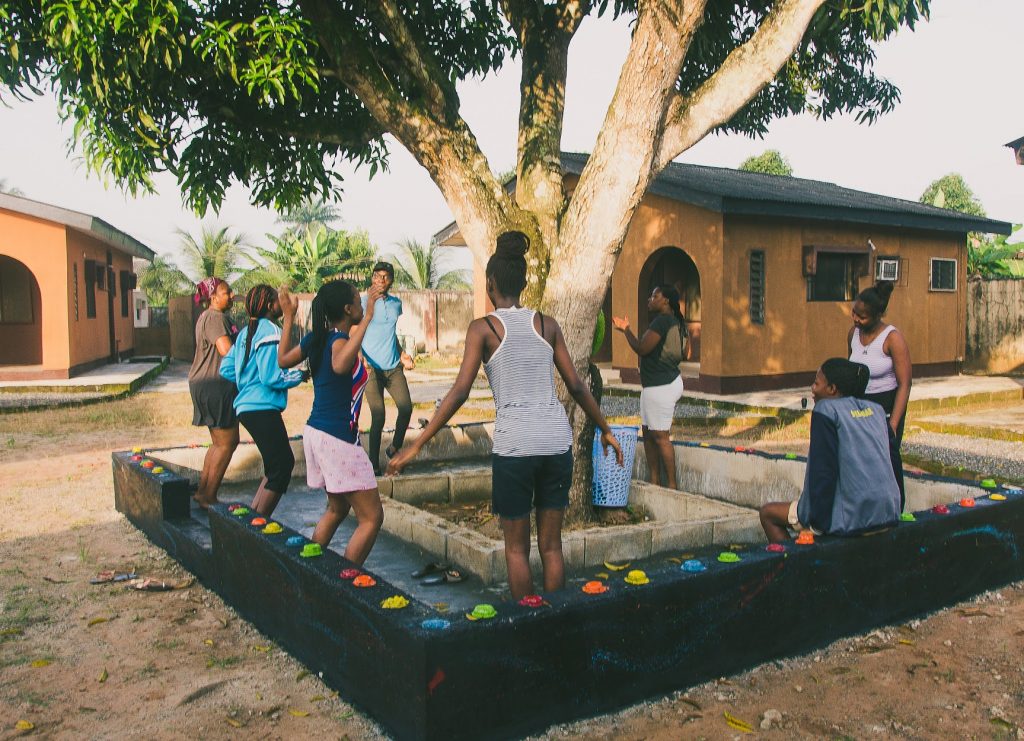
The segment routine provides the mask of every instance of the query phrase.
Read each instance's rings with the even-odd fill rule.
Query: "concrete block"
[[[481,578],[485,584],[491,584],[496,581],[494,565],[497,559],[504,561],[504,552],[503,545],[467,528],[461,528],[448,534],[447,539],[447,559],[464,570]]]
[[[383,530],[405,541],[411,541],[414,524],[418,524],[420,511],[413,506],[385,498],[382,502],[384,510]]]
[[[444,503],[449,501],[449,476],[445,473],[422,474],[404,475],[393,479],[392,497],[399,501],[417,504],[432,502]]]
[[[390,477],[382,476],[377,478],[377,483],[379,494],[382,499],[391,498],[393,494],[394,478]]]
[[[608,561],[619,561],[645,558],[651,554],[652,532],[653,528],[650,522],[627,526],[589,529],[583,532],[585,540],[584,566],[593,566]]]
[[[756,511],[749,514],[743,514],[715,520],[713,526],[713,545],[727,545],[735,543],[746,544],[763,544],[767,542]]]
[[[442,518],[418,510],[410,522],[411,529],[409,538],[410,542],[422,548],[436,557],[443,559],[447,559],[447,540],[452,524]]]
[[[562,548],[564,565],[567,570],[579,569],[585,566],[585,531],[574,531],[572,532],[563,532],[562,539]],[[536,540],[531,540],[530,564],[536,586],[540,589],[542,582],[542,564]],[[505,568],[503,547],[499,555]],[[502,577],[503,579],[507,578],[507,569]]]
[[[710,519],[702,521],[678,522],[656,522],[652,530],[651,554],[656,554],[671,551],[683,551],[707,546],[712,543],[713,535],[713,523]]]
[[[490,500],[492,485],[492,474],[490,466],[457,471],[449,474],[450,484],[450,502],[455,503],[476,502]]]

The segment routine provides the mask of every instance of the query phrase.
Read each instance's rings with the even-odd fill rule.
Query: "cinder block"
[[[655,554],[672,551],[688,550],[710,545],[713,537],[713,523],[710,519],[702,521],[676,522],[656,522],[652,530],[651,554]]]
[[[447,540],[451,524],[441,518],[418,510],[410,521],[411,529],[408,541],[417,545],[433,555],[443,559],[447,559]]]
[[[482,467],[454,472],[449,474],[450,484],[450,501],[454,503],[475,502],[490,500],[492,485],[492,475],[490,467]]]
[[[620,561],[644,558],[650,555],[652,540],[652,526],[648,523],[627,526],[589,529],[583,532],[585,538],[584,565],[589,566],[600,564],[606,561]]]
[[[382,529],[404,541],[411,541],[414,523],[419,524],[418,516],[420,512],[415,507],[390,499],[384,499],[382,503],[384,510],[384,518]]]
[[[575,531],[562,534],[562,548],[564,565],[566,569],[576,569],[584,567],[585,541],[584,531]],[[542,563],[536,540],[531,541],[530,564],[538,589],[541,583]],[[503,547],[499,555],[504,563],[504,552]],[[501,578],[507,578],[507,569],[505,575]]]
[[[407,475],[393,478],[392,497],[399,501],[417,504],[432,502],[444,503],[449,501],[449,478],[446,473],[435,474]]]
[[[379,494],[382,499],[391,498],[393,495],[394,477],[391,477],[382,476],[377,478],[377,483]]]
[[[713,539],[713,545],[728,545],[734,543],[759,544],[766,543],[767,541],[758,516],[756,512],[714,520]]]

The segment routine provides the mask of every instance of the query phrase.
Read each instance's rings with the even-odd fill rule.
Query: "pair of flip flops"
[[[421,579],[421,584],[428,585],[438,585],[448,583],[458,583],[464,581],[466,577],[458,570],[445,563],[432,562],[427,564],[412,574],[412,578]]]

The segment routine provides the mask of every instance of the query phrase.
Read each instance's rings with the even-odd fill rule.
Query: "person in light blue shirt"
[[[390,262],[377,262],[372,271],[371,284],[382,291],[381,297],[376,300],[373,315],[365,334],[361,348],[369,375],[363,396],[371,412],[368,455],[378,476],[381,471],[380,448],[385,419],[384,389],[388,390],[398,409],[393,441],[384,453],[389,459],[402,447],[412,412],[412,404],[404,371],[413,369],[415,364],[411,357],[401,349],[397,336],[397,322],[402,313],[402,300],[387,293],[394,282],[394,268]],[[362,303],[365,312],[368,294],[363,294]]]
[[[235,384],[238,390],[234,400],[234,409],[241,423],[250,434],[263,459],[264,475],[250,508],[264,517],[270,517],[289,486],[295,461],[282,415],[287,403],[287,391],[301,383],[305,377],[301,371],[283,370],[278,366],[278,347],[282,332],[273,321],[282,315],[277,292],[269,286],[261,284],[254,287],[247,294],[246,305],[249,321],[239,334],[236,342],[220,364],[220,376]]]

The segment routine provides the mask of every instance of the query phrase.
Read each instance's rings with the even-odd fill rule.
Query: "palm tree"
[[[418,290],[430,289],[441,290],[467,290],[471,288],[471,276],[469,271],[460,269],[445,270],[443,265],[444,259],[442,248],[433,243],[426,246],[413,239],[406,239],[396,245],[405,253],[401,255],[392,255],[395,264],[395,284],[400,287]]]
[[[185,255],[189,270],[196,280],[202,280],[207,277],[216,277],[230,282],[242,271],[242,260],[248,257],[246,244],[241,234],[229,235],[229,227],[218,228],[209,228],[203,225],[198,242],[190,233],[178,228],[177,233],[181,238],[180,245]]]
[[[322,199],[305,198],[298,205],[282,212],[278,219],[278,223],[286,224],[287,228],[283,236],[296,236],[308,232],[316,232],[323,228],[331,229],[331,224],[341,218],[338,207]]]
[[[274,245],[273,249],[255,248],[260,263],[245,273],[237,282],[240,291],[260,282],[275,286],[286,283],[296,292],[316,292],[326,279],[340,277],[364,283],[376,258],[376,251],[372,246],[365,231],[350,232],[321,229],[315,232],[307,231],[300,238],[287,232],[279,237],[268,235]]]
[[[138,287],[145,292],[152,306],[166,306],[170,297],[189,294],[191,287],[191,281],[175,264],[163,256],[157,255],[149,265],[141,271],[139,276]]]

